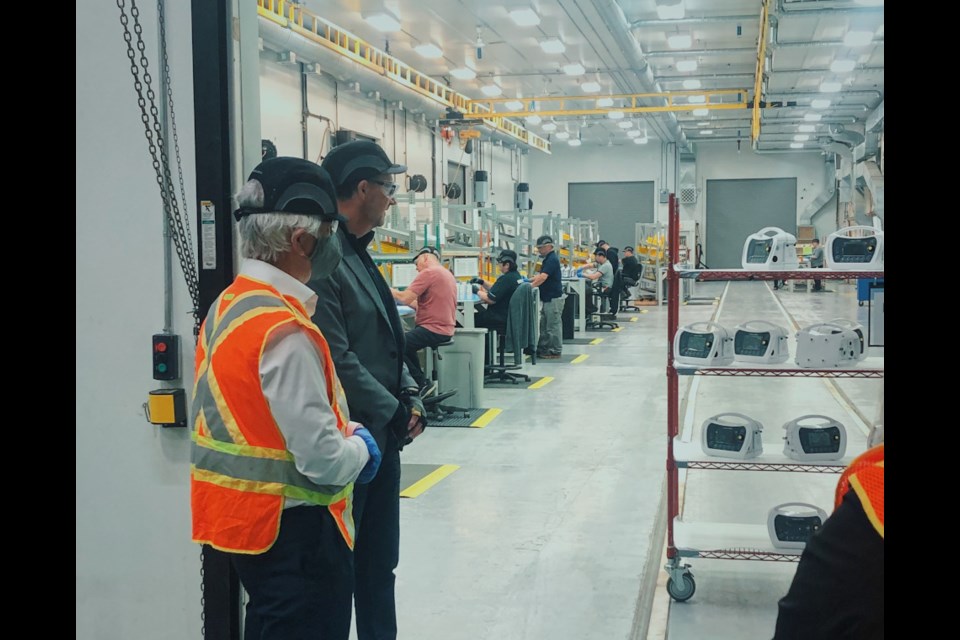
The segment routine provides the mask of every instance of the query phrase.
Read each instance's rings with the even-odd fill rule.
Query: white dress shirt
[[[328,398],[323,359],[313,342],[299,326],[290,324],[273,333],[264,350],[260,365],[261,386],[275,420],[299,471],[315,483],[322,485],[344,485],[354,481],[370,458],[365,442],[358,436],[344,437],[337,428],[337,420]],[[308,308],[315,307],[316,295],[309,287],[274,266],[260,260],[244,259],[239,274],[271,285],[281,293],[298,299]],[[306,504],[302,501],[287,498],[285,508]],[[342,415],[348,419],[347,407],[344,401],[340,406]]]

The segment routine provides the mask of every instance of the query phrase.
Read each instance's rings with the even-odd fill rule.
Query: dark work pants
[[[426,381],[426,377],[419,363],[418,351],[427,347],[433,347],[441,343],[449,341],[451,337],[429,331],[421,326],[416,327],[405,333],[406,348],[404,358],[411,375],[417,383],[418,387],[422,387]]]
[[[395,592],[395,571],[399,558],[399,517],[400,457],[396,438],[388,433],[388,440],[379,470],[372,482],[365,485],[355,485],[354,500],[354,514],[357,530],[354,558],[356,624],[359,640],[394,640],[397,636]],[[349,627],[349,614],[346,621]]]
[[[497,344],[493,344],[493,349],[499,353],[499,344],[501,334],[505,340],[506,326],[506,318],[502,318],[492,312],[487,307],[477,306],[474,321],[474,326],[478,328],[486,328],[489,330],[495,330],[497,335]],[[485,349],[485,365],[495,364],[489,360],[491,356],[489,349]],[[491,336],[490,331],[487,336]]]
[[[346,640],[349,636],[353,576],[352,555],[327,508],[319,506],[299,506],[283,510],[277,541],[264,554],[229,554],[242,584],[250,598],[246,608],[244,640]]]
[[[819,291],[823,289],[822,284],[822,280],[817,279],[813,279],[813,290],[815,291]],[[812,267],[815,268],[824,268],[822,267]]]

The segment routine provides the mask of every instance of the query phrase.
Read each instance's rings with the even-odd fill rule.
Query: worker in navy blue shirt
[[[554,240],[548,235],[541,235],[536,242],[536,247],[543,260],[540,272],[531,281],[531,286],[539,288],[541,305],[542,305],[537,357],[545,359],[559,359],[562,352],[562,314],[564,297],[561,280],[561,269],[558,255],[554,250]]]

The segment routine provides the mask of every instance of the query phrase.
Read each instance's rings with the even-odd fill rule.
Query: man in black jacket
[[[394,571],[399,561],[399,511],[400,449],[421,433],[426,423],[417,387],[403,360],[405,334],[390,289],[366,250],[377,227],[382,225],[396,189],[395,175],[407,171],[405,166],[394,164],[377,144],[369,141],[353,141],[334,148],[322,162],[337,187],[338,209],[347,221],[337,231],[343,253],[342,262],[330,278],[309,283],[319,295],[314,321],[326,337],[337,372],[345,392],[352,420],[360,421],[372,432],[383,454],[380,470],[370,484],[355,487],[354,514],[357,531],[354,558],[356,624],[359,640],[397,638]]]

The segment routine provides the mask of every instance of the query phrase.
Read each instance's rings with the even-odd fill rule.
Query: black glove
[[[403,389],[400,395],[401,404],[406,406],[409,416],[415,415],[419,417],[418,423],[424,430],[427,425],[426,411],[422,400],[419,395],[419,390],[413,388]],[[413,439],[406,435],[404,440],[402,440],[403,444],[409,444]]]
[[[476,284],[473,284],[472,287],[472,291],[475,295],[476,294],[478,293],[480,289],[480,285]]]
[[[472,284],[482,285],[484,282],[482,278],[478,277],[472,277],[469,282]]]
[[[401,452],[406,441],[409,437],[407,431],[407,426],[409,422],[411,414],[407,404],[400,400],[394,414],[386,425],[388,430],[393,434],[398,442]]]

